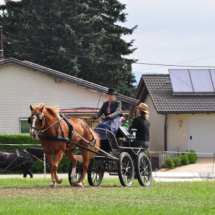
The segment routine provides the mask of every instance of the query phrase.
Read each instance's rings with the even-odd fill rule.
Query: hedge
[[[35,140],[31,139],[30,134],[28,133],[24,134],[20,133],[22,134],[0,134],[0,144],[41,144],[39,140]],[[0,150],[11,150],[20,149],[24,149],[28,147],[35,147],[33,146],[2,146],[0,145]],[[37,147],[39,146],[34,146]]]
[[[190,152],[186,154],[181,154],[180,156],[176,157],[175,156],[172,160],[168,155],[164,163],[164,168],[171,168],[178,167],[182,165],[194,164],[197,160],[198,157],[197,156],[194,150],[190,150]]]

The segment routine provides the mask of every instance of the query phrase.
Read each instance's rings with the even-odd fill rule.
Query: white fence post
[[[46,180],[46,157],[44,152],[44,177]]]

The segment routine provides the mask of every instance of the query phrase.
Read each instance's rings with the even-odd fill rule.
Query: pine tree
[[[118,23],[126,21],[125,5],[116,0],[24,0],[17,2],[6,0],[6,5],[0,8],[2,12],[1,19],[3,27],[7,34],[6,39],[13,42],[11,45],[5,44],[4,47],[6,57],[12,57],[33,62],[98,84],[109,87],[116,87],[120,93],[131,96],[134,89],[133,85],[135,81],[131,66],[135,60],[123,57],[130,54],[136,49],[132,49],[133,40],[129,43],[120,38],[124,35],[132,34],[136,26],[131,29],[120,26]],[[42,50],[49,50],[57,53],[46,52]],[[28,48],[33,47],[38,49]]]

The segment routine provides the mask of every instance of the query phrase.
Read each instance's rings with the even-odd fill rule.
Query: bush
[[[40,161],[38,160],[34,162],[32,168],[32,173],[40,173],[44,172],[44,164]]]
[[[69,171],[69,167],[71,160],[69,159],[65,156],[64,155],[58,166],[58,172],[61,173],[67,173]]]
[[[167,157],[164,163],[164,167],[167,168],[171,168],[169,169],[174,168],[174,163],[172,159],[168,156]]]
[[[188,165],[190,163],[189,160],[188,155],[186,154],[178,156],[180,157],[182,161],[182,165]]]
[[[28,133],[26,134],[0,134],[0,143],[3,144],[40,144],[40,142],[39,140],[35,140],[31,139],[30,135]],[[18,146],[0,146],[0,150],[7,150],[24,149],[28,147],[29,146],[20,146],[16,145]]]
[[[188,156],[190,164],[194,164],[197,160],[198,157],[197,156],[194,150],[190,150],[190,153],[189,151]]]
[[[182,159],[180,157],[177,157],[173,158],[173,160],[175,167],[178,167],[182,165]]]

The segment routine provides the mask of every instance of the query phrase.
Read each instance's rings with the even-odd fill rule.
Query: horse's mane
[[[51,106],[49,107],[45,107],[45,109],[53,115],[58,118],[61,118],[59,114],[60,110],[58,107],[55,107]]]
[[[53,115],[54,117],[61,118],[59,114],[60,110],[58,107],[51,106],[47,107],[45,107],[43,103],[39,103],[41,104],[35,105],[31,108],[33,108],[32,112],[37,113],[41,113],[41,112],[43,109]]]

